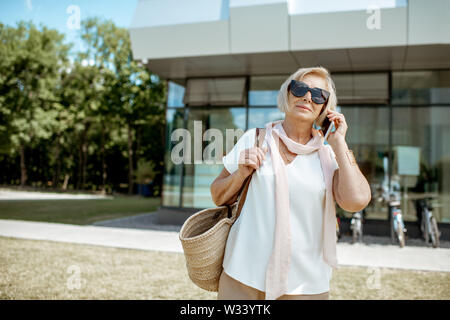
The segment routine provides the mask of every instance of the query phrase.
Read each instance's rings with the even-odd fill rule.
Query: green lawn
[[[146,198],[138,196],[117,196],[113,199],[71,200],[30,200],[0,201],[0,219],[9,219],[63,223],[81,225],[91,224],[96,221],[112,219],[127,216],[156,211],[160,205],[161,198]]]
[[[195,286],[187,276],[185,261],[183,254],[123,249],[43,241],[17,239],[0,237],[0,299],[160,299],[216,299],[217,294],[205,291]],[[450,299],[450,273],[440,272],[430,272],[380,268],[373,269],[361,267],[341,267],[333,272],[330,293],[330,300],[345,299],[377,299]]]

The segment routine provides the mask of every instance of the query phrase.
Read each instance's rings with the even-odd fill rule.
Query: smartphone
[[[331,132],[335,126],[334,122],[330,121],[328,117],[326,117],[321,127],[321,130],[325,140],[327,140],[328,137]]]

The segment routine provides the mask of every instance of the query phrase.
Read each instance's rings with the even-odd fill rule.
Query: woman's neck
[[[296,121],[292,121],[291,119],[287,117],[282,123],[283,128],[289,138],[300,144],[307,144],[313,136],[312,135],[312,125],[310,125],[306,123]]]

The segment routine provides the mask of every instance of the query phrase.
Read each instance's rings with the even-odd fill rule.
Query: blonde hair
[[[306,75],[310,74],[314,74],[319,76],[323,78],[326,82],[327,87],[326,90],[330,92],[330,95],[323,111],[319,116],[314,122],[315,125],[320,126],[325,118],[328,110],[336,110],[337,103],[337,99],[335,86],[330,74],[327,69],[321,66],[317,66],[319,67],[301,68],[294,73],[282,84],[277,97],[277,104],[279,109],[284,113],[289,112],[288,94],[289,96],[288,87],[291,81],[292,80],[296,80],[301,81]]]

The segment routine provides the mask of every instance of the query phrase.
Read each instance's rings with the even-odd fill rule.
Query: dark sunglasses
[[[311,88],[305,83],[301,81],[293,80],[292,79],[288,87],[288,91],[292,92],[293,95],[297,97],[301,97],[305,96],[308,91],[312,94],[311,95],[312,101],[318,104],[322,104],[328,101],[330,94],[329,92],[323,89],[317,88]]]

